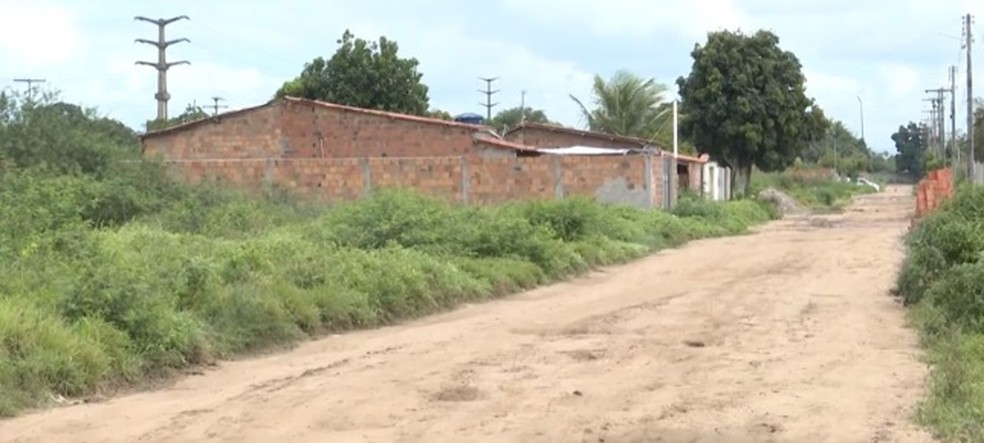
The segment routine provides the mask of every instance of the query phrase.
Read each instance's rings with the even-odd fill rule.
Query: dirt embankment
[[[860,197],[853,207],[819,225],[800,218],[776,222],[748,236],[694,242],[688,246],[580,279],[395,327],[331,337],[276,356],[227,363],[165,389],[0,421],[0,440],[19,442],[184,442],[209,441],[266,442],[502,441],[681,442],[923,442],[931,439],[911,424],[908,416],[921,393],[924,374],[914,332],[904,328],[903,311],[888,294],[902,252],[898,244],[913,204],[908,188],[891,187],[881,194]]]

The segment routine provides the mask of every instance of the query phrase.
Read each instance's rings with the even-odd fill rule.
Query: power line
[[[33,93],[34,89],[33,87],[34,83],[43,83],[47,81],[43,78],[15,78],[14,81],[15,82],[27,83],[27,95],[29,101],[33,101]]]
[[[167,19],[151,19],[140,16],[135,17],[135,20],[144,21],[158,25],[158,40],[154,41],[145,39],[135,39],[135,42],[148,44],[158,48],[158,60],[156,63],[141,61],[137,61],[136,64],[154,67],[158,72],[158,86],[155,98],[157,101],[157,120],[162,121],[167,120],[168,116],[167,104],[170,98],[170,95],[167,90],[167,70],[173,66],[183,64],[191,64],[187,61],[183,61],[167,62],[166,55],[166,50],[170,45],[181,42],[191,42],[186,38],[181,38],[168,41],[165,36],[165,27],[170,24],[182,19],[190,20],[185,14]]]
[[[490,121],[492,119],[492,115],[491,111],[494,106],[498,105],[498,102],[492,104],[492,95],[499,92],[499,90],[492,90],[491,88],[492,82],[496,81],[499,77],[489,78],[484,78],[480,77],[479,79],[486,82],[486,89],[478,91],[486,96],[486,103],[478,103],[487,109],[487,121]]]

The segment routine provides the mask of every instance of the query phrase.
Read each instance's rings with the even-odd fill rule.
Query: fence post
[[[553,165],[554,185],[555,197],[558,199],[563,199],[565,192],[563,182],[563,175],[562,156],[556,155],[553,158]]]
[[[651,209],[654,205],[655,195],[656,195],[653,180],[652,155],[647,152],[642,154],[644,157],[644,185],[648,192],[649,196],[647,200],[646,207]]]
[[[461,182],[462,201],[465,205],[469,203],[470,184],[470,176],[469,165],[466,157],[461,155],[460,160]]]
[[[361,167],[362,171],[363,179],[363,196],[367,197],[371,194],[372,186],[371,167],[368,158],[364,157],[359,159],[359,163]]]

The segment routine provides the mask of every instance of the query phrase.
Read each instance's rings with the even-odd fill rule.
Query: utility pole
[[[17,82],[27,83],[27,95],[28,101],[33,102],[33,90],[34,92],[33,83],[43,83],[47,81],[42,78],[18,78],[13,81]]]
[[[922,100],[930,102],[932,105],[930,110],[923,111],[929,114],[928,139],[931,146],[938,152],[940,151],[939,142],[939,102],[938,98],[931,98]]]
[[[864,113],[863,102],[860,95],[858,94],[857,99],[859,103],[859,107],[861,130],[861,141],[865,143],[865,136]]]
[[[972,32],[974,19],[972,15],[968,13],[965,17],[964,26],[964,32],[965,42],[963,46],[966,52],[967,62],[967,125],[969,177],[972,183],[976,183],[976,179],[975,174],[976,170],[974,148],[974,137],[973,88],[972,53],[973,34]]]
[[[944,97],[944,94],[949,93],[952,95],[952,89],[946,88],[938,88],[936,89],[926,90],[927,93],[936,93],[937,97],[934,102],[934,108],[939,110],[936,116],[939,120],[933,123],[938,127],[937,131],[942,149],[942,154],[945,155],[946,145],[946,113],[945,115],[946,109]]]
[[[220,108],[228,108],[228,106],[226,105],[219,105],[219,101],[224,101],[225,99],[221,97],[216,96],[211,98],[213,101],[213,105],[211,106],[213,109],[213,116],[217,115]]]
[[[492,115],[491,111],[494,106],[498,105],[498,103],[492,103],[492,95],[499,92],[499,90],[492,90],[491,88],[492,82],[498,79],[498,77],[490,78],[484,78],[480,77],[480,81],[481,80],[486,82],[486,89],[478,91],[486,96],[486,103],[480,103],[481,106],[486,107],[487,111],[487,121],[490,121],[492,119]]]
[[[955,98],[956,94],[955,83],[957,66],[951,66],[949,71],[950,77],[950,87],[949,89],[951,101],[950,113],[951,133],[951,142],[954,143],[952,166],[957,169],[959,166],[960,155],[959,154],[960,150],[957,144],[956,131],[956,113],[955,115],[956,103]]]
[[[522,89],[521,94],[521,104],[520,108],[521,114],[520,124],[526,123],[525,122],[526,118],[525,103],[525,99],[526,91]]]
[[[173,66],[183,64],[191,64],[187,61],[166,62],[166,50],[170,45],[181,42],[191,42],[186,38],[181,38],[168,41],[165,37],[165,27],[170,24],[179,20],[184,19],[188,20],[188,16],[182,15],[166,19],[152,19],[140,16],[135,17],[136,20],[144,21],[158,25],[158,40],[154,41],[145,39],[135,39],[135,42],[148,44],[158,48],[158,59],[157,63],[141,61],[136,62],[137,65],[144,65],[154,67],[158,72],[158,86],[155,98],[157,101],[157,120],[162,121],[166,121],[168,117],[168,113],[167,104],[170,98],[167,88],[167,70]]]

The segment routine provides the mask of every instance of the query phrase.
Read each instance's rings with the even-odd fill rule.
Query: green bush
[[[898,276],[897,292],[912,309],[912,314],[922,331],[923,343],[927,346],[932,364],[931,394],[920,410],[919,417],[922,422],[933,427],[939,435],[950,441],[981,441],[984,437],[984,405],[981,401],[984,396],[984,341],[984,263],[980,259],[984,250],[984,189],[964,187],[932,214],[922,219],[906,238],[906,257]]]

